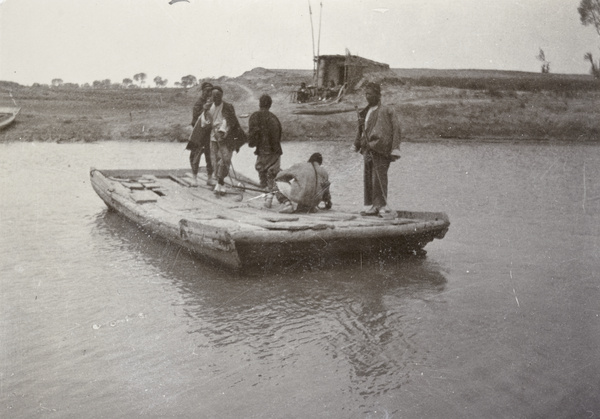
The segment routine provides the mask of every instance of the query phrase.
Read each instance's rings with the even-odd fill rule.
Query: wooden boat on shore
[[[202,170],[198,177],[198,186],[193,188],[190,170],[185,169],[169,170],[99,170],[92,167],[90,174],[92,187],[109,208],[113,209],[145,230],[183,247],[198,255],[237,270],[254,267],[266,268],[304,259],[318,260],[330,256],[360,255],[364,256],[388,254],[395,256],[404,254],[424,252],[423,247],[433,240],[443,238],[450,223],[445,213],[399,211],[389,218],[367,217],[337,209],[325,210],[310,214],[279,214],[277,204],[270,208],[264,206],[264,193],[254,181],[239,174],[227,182],[225,194],[217,196],[206,183],[206,173]]]
[[[15,121],[16,118],[21,109],[20,107],[0,107],[0,130],[8,126]]]

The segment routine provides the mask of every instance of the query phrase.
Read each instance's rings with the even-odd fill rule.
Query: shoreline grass
[[[600,81],[587,76],[470,70],[394,70],[398,78],[382,78],[383,101],[396,107],[402,123],[404,141],[577,141],[600,142]],[[106,89],[29,87],[0,83],[0,88],[9,88],[22,110],[15,123],[0,132],[0,142],[15,141],[85,142],[116,140],[186,142],[189,135],[192,107],[199,94],[197,87],[186,90],[173,88]],[[284,128],[284,141],[327,139],[352,142],[356,128],[356,114],[351,112],[323,116],[297,115],[292,112],[299,106],[290,102],[290,93],[303,81],[309,81],[310,72],[256,69],[236,78],[223,77],[215,81],[224,87],[226,100],[234,104],[243,127],[247,129],[247,115],[258,109],[258,97],[263,93],[271,94],[274,102],[272,110],[280,119]],[[364,107],[365,101],[361,91],[345,96],[342,105]]]

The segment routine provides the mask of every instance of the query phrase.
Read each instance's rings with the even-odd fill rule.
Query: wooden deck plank
[[[189,184],[181,179],[181,178],[175,175],[168,175],[168,178],[181,185],[182,186],[189,186]]]
[[[132,199],[137,203],[144,203],[155,202],[158,200],[159,196],[153,192],[152,192],[148,190],[134,190],[131,194]]]
[[[143,190],[144,188],[144,187],[141,183],[135,182],[121,182],[122,185],[132,190]]]

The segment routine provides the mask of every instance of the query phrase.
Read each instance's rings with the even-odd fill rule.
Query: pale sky
[[[308,3],[312,7],[315,47],[322,54],[344,54],[347,47],[352,54],[387,63],[394,68],[468,69],[494,69],[539,72],[541,63],[535,59],[541,47],[544,51],[552,73],[588,74],[589,64],[582,59],[587,51],[600,58],[600,38],[592,27],[581,25],[577,8],[580,0],[322,0],[322,9],[319,0],[188,0],[169,5],[169,0],[0,0],[0,80],[14,81],[22,84],[49,83],[56,77],[66,82],[83,83],[109,79],[116,84],[141,72],[147,73],[149,84],[156,75],[169,79],[169,87],[189,73],[199,78],[226,76],[235,77],[256,67],[273,68],[312,69],[313,44]],[[319,13],[322,21],[319,46]]]

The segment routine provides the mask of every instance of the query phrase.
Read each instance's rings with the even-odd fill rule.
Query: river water
[[[405,143],[401,160],[390,167],[390,206],[398,209],[446,211],[452,223],[445,238],[427,245],[427,257],[282,271],[236,275],[207,264],[166,243],[157,241],[107,209],[90,187],[88,168],[186,168],[188,157],[183,144],[106,142],[92,144],[0,143],[0,402],[0,418],[488,418],[600,417],[600,147],[588,144],[458,143]],[[284,143],[283,166],[307,159],[312,152],[320,150],[331,175],[334,206],[362,208],[361,161],[344,143]],[[248,149],[233,157],[236,170],[253,175],[253,156]]]

